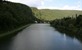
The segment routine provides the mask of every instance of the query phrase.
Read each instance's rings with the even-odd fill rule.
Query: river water
[[[32,25],[26,28],[22,31],[17,34],[17,35],[10,40],[8,40],[5,42],[1,44],[0,42],[0,50],[82,50],[82,43],[76,38],[72,38],[66,35],[67,34],[62,34],[57,31],[52,27],[48,24],[32,24]]]

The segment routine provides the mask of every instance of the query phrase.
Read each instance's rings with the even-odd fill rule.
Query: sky
[[[55,9],[68,10],[82,10],[82,0],[7,0],[9,1],[21,3],[25,4],[31,7],[37,7],[39,9]]]

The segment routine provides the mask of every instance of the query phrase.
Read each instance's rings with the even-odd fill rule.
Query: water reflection
[[[0,41],[0,50],[9,50],[11,41],[13,40],[10,39],[6,39],[8,40]]]
[[[9,47],[9,50],[82,50],[82,44],[79,42],[80,41],[75,38],[72,38],[66,35],[67,34],[62,34],[57,31],[54,31],[54,28],[50,27],[50,25],[48,24],[34,24],[32,25],[21,32],[15,37],[13,39],[11,43],[10,44],[11,47]]]

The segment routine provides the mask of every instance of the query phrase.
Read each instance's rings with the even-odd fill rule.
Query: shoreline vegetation
[[[82,40],[82,15],[77,15],[77,13],[75,18],[73,17],[66,17],[61,19],[57,19],[50,22],[51,26],[55,28],[55,29],[63,34],[65,34],[74,38],[75,37],[79,39],[81,42]]]
[[[9,38],[21,31],[27,27],[31,25],[32,24],[28,24],[23,26],[22,26],[10,31],[0,34],[0,40],[3,39],[4,41],[5,38]]]
[[[0,4],[0,39],[4,40],[2,39],[4,38],[5,39],[6,38],[7,40],[7,37],[14,36],[14,34],[15,34],[26,27],[27,27],[31,24],[36,22],[35,21],[36,17],[34,16],[32,11],[30,7],[26,5],[20,3],[16,3],[8,1],[2,1]]]

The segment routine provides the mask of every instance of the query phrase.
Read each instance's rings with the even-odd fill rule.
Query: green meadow
[[[33,11],[36,17],[43,20],[49,20],[60,19],[66,17],[75,17],[76,13],[78,15],[82,14],[82,11],[76,10],[60,10],[52,9],[54,10],[46,9],[42,9],[32,8]]]

